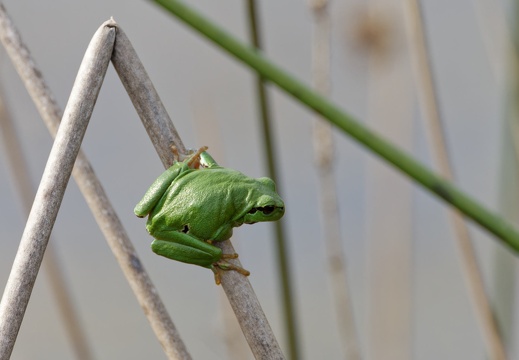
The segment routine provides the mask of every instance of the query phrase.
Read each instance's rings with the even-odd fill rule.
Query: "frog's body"
[[[267,178],[254,179],[234,170],[218,166],[210,156],[201,150],[185,161],[176,163],[162,174],[154,183],[135,209],[136,215],[142,217],[148,215],[147,230],[156,239],[152,244],[152,250],[158,254],[176,260],[214,269],[214,265],[224,269],[239,270],[221,259],[236,257],[234,255],[224,256],[218,247],[211,245],[212,242],[224,241],[231,237],[233,228],[245,223],[250,224],[261,221],[275,221],[284,215],[284,203],[276,192],[274,182]],[[190,166],[199,159],[205,168],[195,169]]]

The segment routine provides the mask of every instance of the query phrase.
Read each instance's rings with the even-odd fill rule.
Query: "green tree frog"
[[[229,263],[226,259],[237,258],[238,254],[222,254],[222,250],[211,243],[230,239],[234,227],[258,222],[279,220],[283,215],[285,210],[284,203],[276,191],[274,182],[268,178],[250,178],[237,171],[219,166],[206,151],[208,147],[203,147],[183,161],[177,161],[155,180],[142,199],[135,207],[134,212],[139,218],[148,215],[146,227],[151,236],[155,238],[151,245],[152,250],[157,254],[171,259],[208,268],[214,272],[216,283],[220,283],[219,269],[237,271],[244,275],[250,275],[247,270]]]

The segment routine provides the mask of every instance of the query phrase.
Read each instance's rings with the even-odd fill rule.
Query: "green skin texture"
[[[134,212],[139,218],[149,215],[146,227],[148,231],[155,239],[151,245],[153,251],[157,254],[171,259],[212,269],[217,266],[223,269],[229,269],[222,257],[222,250],[210,243],[227,240],[231,237],[234,227],[259,222],[280,220],[284,213],[284,203],[276,192],[274,182],[268,178],[250,178],[237,171],[219,166],[205,151],[198,155],[203,168],[197,169],[190,168],[189,164],[194,158],[189,158],[182,162],[176,162],[155,181],[135,208]]]

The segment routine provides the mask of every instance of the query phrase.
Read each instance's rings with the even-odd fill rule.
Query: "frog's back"
[[[148,225],[150,232],[157,226],[162,227],[166,226],[175,230],[182,230],[186,226],[199,237],[207,239],[212,238],[224,228],[228,229],[240,224],[235,224],[236,218],[242,216],[250,188],[254,186],[256,180],[248,177],[237,171],[230,169],[218,167],[195,170],[186,173],[174,180],[151,214]]]

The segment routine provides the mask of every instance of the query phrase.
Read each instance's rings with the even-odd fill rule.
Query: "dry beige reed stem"
[[[413,50],[413,62],[416,80],[419,90],[418,94],[422,111],[426,120],[433,147],[433,154],[440,173],[446,179],[451,182],[454,178],[451,161],[449,156],[439,109],[425,36],[421,10],[418,0],[407,0],[408,13],[407,17],[409,42]],[[449,214],[454,230],[462,266],[472,302],[474,306],[477,319],[480,325],[489,357],[494,360],[503,360],[507,358],[505,349],[490,305],[476,257],[468,227],[460,212],[451,207]]]
[[[86,158],[80,153],[77,160],[74,175],[98,223],[128,279],[158,338],[170,358],[190,358],[177,333],[140,262],[102,188]],[[114,21],[110,21],[101,26],[117,28],[117,39],[112,61],[138,112],[165,166],[169,166],[173,162],[170,147],[173,143],[181,152],[184,147],[173,126],[133,48],[124,34]],[[257,300],[248,280],[235,272],[226,272],[222,277],[222,285],[227,294],[253,352],[257,359],[282,359],[283,355]],[[0,6],[0,26],[0,37],[38,108],[52,134],[57,128],[60,111],[23,43],[10,20],[6,17],[5,10]],[[229,241],[219,245],[227,252],[234,252]]]
[[[116,213],[109,201],[86,156],[80,151],[74,168],[73,175],[93,214],[139,302],[167,356],[171,359],[191,359],[160,298],[155,287],[142,265]],[[61,112],[27,48],[23,43],[18,32],[2,6],[0,4],[0,38],[51,134],[55,136],[61,117]],[[115,29],[115,22],[101,26]]]

